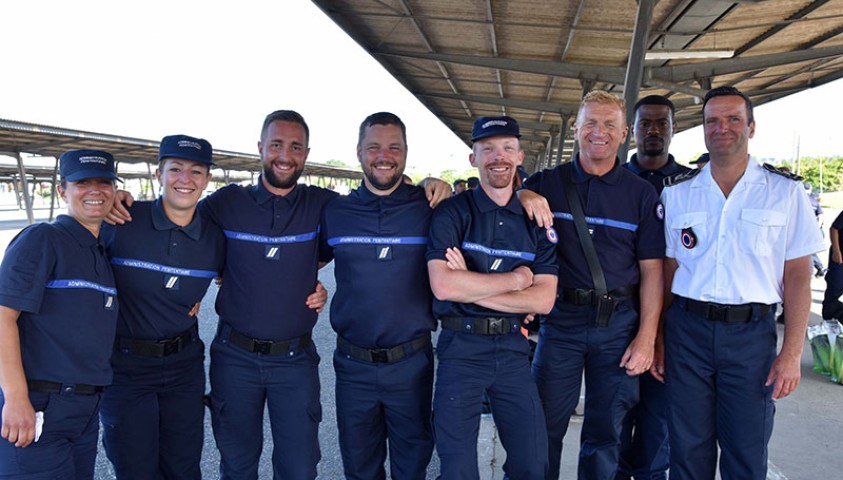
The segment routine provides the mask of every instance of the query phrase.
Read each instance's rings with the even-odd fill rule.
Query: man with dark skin
[[[621,451],[617,480],[633,478],[666,479],[669,459],[666,399],[663,385],[648,374],[639,376],[639,403],[626,415],[621,436]],[[633,130],[637,151],[624,167],[655,186],[657,194],[661,194],[665,178],[690,171],[687,167],[677,164],[668,151],[675,130],[674,105],[668,98],[658,95],[650,95],[639,100],[635,105]]]

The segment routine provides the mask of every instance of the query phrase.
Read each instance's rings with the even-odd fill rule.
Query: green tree
[[[782,163],[792,171],[802,176],[804,180],[812,185],[815,191],[820,192],[820,183],[822,183],[822,192],[828,192],[839,191],[843,189],[843,157],[838,156],[833,158],[825,157],[813,157],[800,159],[798,166],[794,165],[792,161],[786,161]],[[820,182],[820,167],[822,164],[822,182]]]

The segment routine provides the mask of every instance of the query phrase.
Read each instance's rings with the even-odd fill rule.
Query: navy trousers
[[[116,348],[111,361],[114,372],[114,382],[104,393],[100,415],[103,426],[103,442],[107,456],[113,465],[118,479],[157,479],[188,480],[201,478],[200,464],[204,435],[204,409],[203,399],[205,391],[204,343],[196,336],[187,347],[178,353],[163,357],[141,356]]]
[[[98,411],[102,395],[77,395],[73,393],[44,393],[31,391],[29,395],[32,405],[36,412],[41,411],[45,413],[42,433],[38,441],[24,448],[18,448],[5,439],[0,438],[0,480],[89,480],[93,478],[95,465],[99,424]],[[0,412],[5,404],[5,399],[0,391]]]
[[[665,325],[666,382],[669,408],[671,479],[714,479],[720,446],[720,475],[723,480],[764,480],[767,472],[767,446],[773,428],[774,403],[771,397],[773,386],[764,386],[775,356],[777,336],[774,310],[762,316],[756,312],[748,322],[730,323],[709,320],[683,310],[685,299],[677,298],[668,310]]]
[[[579,401],[583,372],[585,372],[585,407],[578,466],[578,478],[590,480],[613,480],[618,470],[622,423],[628,412],[638,401],[638,378],[627,375],[625,369],[619,366],[622,356],[638,330],[638,313],[629,302],[622,302],[612,315],[606,327],[596,327],[594,323],[596,310],[594,306],[558,305],[550,315],[543,318],[533,364],[533,374],[539,389],[547,422],[549,453],[549,466],[546,478],[556,480],[559,476],[563,440],[567,431],[569,420]]]
[[[479,478],[477,445],[484,389],[488,392],[494,420],[507,457],[502,469],[509,478],[520,480],[543,479],[547,463],[547,437],[541,405],[537,390],[530,375],[529,355],[530,351],[526,338],[518,332],[501,335],[473,335],[444,329],[440,334],[437,346],[438,367],[434,399],[433,418],[436,447],[441,462],[441,479],[446,480],[474,480]]]
[[[424,349],[395,363],[373,363],[354,359],[335,350],[334,365],[336,373],[336,407],[340,446],[346,478],[350,480],[381,480],[387,478],[384,467],[388,442],[391,479],[424,480],[433,449],[433,440],[430,421],[433,378],[433,348],[429,342]]]
[[[822,318],[828,320],[836,318],[843,320],[843,303],[840,302],[840,296],[843,295],[843,264],[839,264],[829,259],[828,270],[825,276],[827,285],[822,305]]]
[[[212,422],[216,443],[221,456],[220,475],[221,480],[256,480],[258,476],[258,463],[263,447],[264,406],[268,409],[274,448],[272,454],[274,479],[315,479],[317,472],[316,468],[321,456],[318,438],[318,428],[322,418],[318,366],[320,359],[311,340],[303,346],[292,341],[289,351],[274,356],[248,352],[228,342],[228,326],[224,326],[212,344],[210,370]]]
[[[639,480],[666,480],[669,463],[669,450],[666,387],[647,372],[639,376],[639,385],[640,395],[639,402],[628,414],[624,422],[621,438],[621,449],[618,480],[626,480],[632,478]]]

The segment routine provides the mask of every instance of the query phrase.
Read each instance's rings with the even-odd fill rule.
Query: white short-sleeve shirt
[[[678,264],[671,290],[674,294],[692,299],[734,305],[754,302],[768,304],[782,302],[784,262],[824,250],[824,243],[808,198],[801,183],[765,169],[751,158],[745,172],[727,199],[712,177],[710,165],[706,165],[694,178],[663,189],[662,197],[665,213],[666,256],[675,259]]]

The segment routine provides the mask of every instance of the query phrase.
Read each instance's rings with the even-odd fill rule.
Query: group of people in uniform
[[[524,159],[517,120],[507,116],[478,118],[473,124],[471,161],[480,185],[450,199],[451,185],[433,178],[414,186],[402,181],[408,150],[405,124],[391,112],[374,113],[360,124],[357,151],[364,182],[347,196],[297,183],[309,152],[309,128],[299,113],[283,109],[266,116],[258,143],[262,172],[256,186],[226,186],[200,201],[213,165],[211,144],[198,138],[175,134],[162,139],[157,172],[162,194],[156,201],[136,202],[116,188],[113,156],[104,151],[69,151],[60,157],[61,192],[69,211],[53,223],[30,226],[12,241],[0,267],[0,379],[2,414],[0,479],[92,478],[100,420],[105,451],[119,478],[199,479],[205,402],[210,408],[222,479],[255,479],[263,446],[263,415],[269,410],[274,478],[314,479],[321,454],[317,433],[322,417],[317,353],[310,334],[328,294],[317,280],[317,270],[333,260],[336,288],[329,312],[337,343],[333,358],[340,448],[346,479],[384,479],[387,456],[391,479],[424,479],[435,446],[443,479],[478,479],[477,441],[485,391],[507,458],[502,470],[512,479],[557,479],[563,440],[585,376],[585,408],[577,471],[580,479],[665,478],[714,479],[719,447],[721,479],[764,479],[775,401],[796,389],[810,297],[810,255],[824,248],[805,191],[791,176],[750,159],[747,146],[755,128],[750,98],[732,87],[710,90],[703,102],[704,131],[711,162],[696,171],[678,165],[668,151],[675,127],[674,106],[666,97],[647,96],[634,105],[636,155],[625,165],[616,156],[628,133],[625,102],[610,93],[595,90],[584,97],[573,129],[580,148],[573,161],[522,180],[516,175]],[[197,334],[197,306],[213,278],[222,277],[217,300],[218,330],[210,349],[210,395],[205,399],[204,346]],[[787,302],[783,348],[776,354],[775,305]],[[539,339],[533,360],[522,326],[539,322]],[[430,333],[441,326],[434,354]]]

